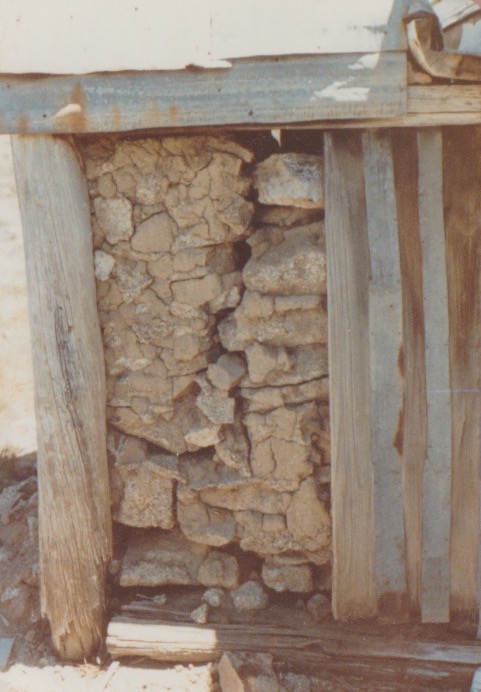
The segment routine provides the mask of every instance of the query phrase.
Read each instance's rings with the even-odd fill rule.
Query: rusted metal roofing
[[[30,73],[79,74],[133,70],[175,70],[191,65],[207,67],[228,67],[228,59],[258,56],[355,53],[401,50],[406,48],[401,19],[407,0],[299,0],[282,2],[278,0],[47,0],[0,0],[0,73]]]

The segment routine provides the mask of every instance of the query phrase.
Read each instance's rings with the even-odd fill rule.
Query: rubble
[[[240,611],[253,610],[259,610],[265,608],[268,604],[269,601],[268,596],[259,583],[255,581],[247,581],[234,591],[231,592],[231,598],[235,608]]]
[[[308,154],[288,153],[272,154],[268,159],[256,166],[255,177],[255,186],[259,195],[259,201],[263,204],[268,204],[310,208],[322,208],[324,204],[323,195],[323,162],[322,157]]]

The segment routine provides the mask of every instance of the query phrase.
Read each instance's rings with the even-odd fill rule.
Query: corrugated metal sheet
[[[92,72],[134,70],[172,70],[194,65],[209,67],[229,67],[222,59],[274,55],[370,52],[405,49],[405,42],[401,19],[407,0],[112,0],[0,0],[0,73],[18,73],[84,74]]]

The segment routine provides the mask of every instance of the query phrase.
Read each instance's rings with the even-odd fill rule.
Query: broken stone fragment
[[[281,206],[259,206],[256,212],[255,224],[257,227],[274,226],[288,228],[310,224],[315,222],[322,221],[323,213],[320,209],[306,209],[297,207]]]
[[[308,154],[294,153],[283,153],[281,154],[274,154],[256,166],[254,177],[254,186],[257,190],[259,195],[259,201],[263,204],[303,207],[304,208],[323,208],[324,204],[323,193],[323,157]]]
[[[215,445],[216,456],[222,463],[238,472],[241,477],[248,477],[252,476],[249,459],[250,457],[250,448],[246,431],[244,426],[238,416],[234,420],[233,424],[224,428],[224,439]]]
[[[219,683],[221,692],[286,692],[280,684],[273,670],[273,660],[270,654],[255,653],[225,652],[218,663]]]
[[[264,563],[262,567],[262,578],[266,586],[278,592],[283,592],[287,591],[299,593],[309,592],[313,590],[312,572],[309,564],[295,565],[280,565]]]
[[[319,491],[316,483],[313,477],[309,477],[302,482],[299,489],[293,496],[292,501],[286,513],[287,519],[287,525],[290,532],[297,541],[302,542],[307,539],[316,540],[321,548],[328,545],[330,541],[330,515],[326,507],[319,499]]]
[[[209,608],[208,604],[205,603],[200,606],[190,613],[190,619],[194,622],[198,624],[206,624],[208,620]]]
[[[93,204],[96,218],[98,225],[105,235],[108,242],[113,245],[120,241],[129,240],[132,235],[134,230],[132,216],[132,205],[126,198],[120,198],[106,199],[99,197],[94,200]]]
[[[287,692],[314,692],[315,688],[311,686],[311,681],[309,677],[303,674],[287,673],[280,676],[281,683],[282,683],[286,691]]]
[[[207,587],[215,587],[229,589],[235,589],[239,583],[239,567],[236,558],[231,555],[217,551],[212,551],[200,566],[197,573],[198,582]]]
[[[127,539],[127,547],[122,563],[120,574],[120,585],[124,587],[135,586],[157,586],[169,584],[186,585],[194,585],[198,584],[197,574],[208,553],[207,546],[190,542],[177,530],[168,531],[152,530],[148,532],[136,532],[129,535]]]
[[[323,595],[319,593],[312,596],[309,600],[307,604],[307,610],[313,619],[317,622],[327,617],[331,614],[331,605],[329,599]]]
[[[292,311],[285,313],[274,313],[274,301],[272,297],[246,291],[240,305],[234,312],[219,323],[218,330],[222,345],[229,351],[239,351],[244,350],[252,343],[257,342],[274,346],[296,347],[300,345],[319,344],[327,344],[327,316],[323,307],[311,309]]]
[[[244,400],[244,409],[246,413],[265,413],[284,406],[289,406],[311,402],[324,401],[328,400],[329,388],[328,377],[323,378],[301,383],[294,385],[275,386],[254,388],[242,388],[241,393]]]
[[[235,608],[240,611],[255,610],[259,610],[267,607],[269,600],[268,596],[262,587],[262,585],[255,581],[247,581],[237,589],[231,592],[231,598]]]
[[[196,399],[196,405],[209,420],[215,424],[230,424],[234,422],[235,400],[227,396],[227,391],[212,386],[204,373],[195,378],[201,390]]]
[[[139,464],[129,465],[118,465],[113,472],[120,478],[121,496],[119,502],[113,506],[113,518],[120,523],[131,526],[148,528],[155,527],[169,529],[174,526],[175,520],[173,504],[174,494],[174,481],[170,478],[164,476],[160,467],[151,461],[144,461]]]
[[[101,250],[96,250],[94,254],[94,266],[95,276],[97,280],[104,282],[109,279],[115,264],[115,259],[109,254]]]
[[[289,349],[263,345],[258,343],[252,343],[246,350],[249,374],[241,381],[242,387],[248,387],[268,385],[277,387],[287,385],[304,383],[324,376],[328,374],[327,347],[321,345],[301,346]]]
[[[209,589],[205,591],[202,597],[202,600],[212,607],[217,608],[221,607],[225,604],[226,596],[224,589],[214,587]]]
[[[237,354],[226,353],[219,357],[217,361],[209,365],[207,371],[207,377],[214,387],[222,390],[227,391],[238,384],[246,372],[246,366],[242,357]]]
[[[224,509],[208,507],[198,499],[188,502],[178,502],[177,507],[177,518],[181,529],[186,537],[195,542],[204,544],[215,547],[219,547],[228,544],[235,538],[236,532],[236,523],[232,514]]]
[[[321,223],[286,230],[282,241],[277,229],[274,243],[267,229],[262,229],[249,239],[249,243],[254,247],[262,241],[263,252],[259,249],[247,263],[243,270],[243,279],[247,288],[265,294],[284,296],[317,295],[326,291],[326,257]]]
[[[292,497],[291,493],[287,492],[279,492],[269,488],[261,483],[253,481],[248,481],[235,487],[225,488],[227,487],[210,488],[200,491],[200,496],[203,502],[210,505],[229,509],[233,511],[254,510],[268,514],[281,514],[286,512],[290,504]]]

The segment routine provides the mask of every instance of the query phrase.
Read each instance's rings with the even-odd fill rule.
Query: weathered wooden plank
[[[480,493],[481,423],[481,307],[479,298],[481,290],[481,227],[479,221],[481,217],[481,200],[479,186],[481,175],[481,127],[465,129],[446,129],[443,134],[445,223],[450,339],[451,410],[452,414],[452,458],[450,580],[451,610],[466,615],[476,613],[478,604],[478,561]]]
[[[417,86],[408,88],[408,104],[407,109],[410,114],[445,114],[449,113],[478,114],[481,110],[481,84],[465,85],[449,84],[451,85],[433,86]]]
[[[317,0],[299,0],[295,3],[284,3],[281,13],[277,0],[244,0],[241,4],[236,0],[211,0],[204,2],[181,0],[167,4],[153,0],[145,0],[140,4],[133,0],[103,0],[100,4],[95,0],[49,0],[49,13],[45,12],[41,4],[23,0],[1,0],[2,40],[0,47],[0,71],[14,73],[82,74],[93,72],[136,70],[163,70],[178,69],[191,64],[212,64],[219,59],[268,55],[280,55],[373,52],[383,50],[404,50],[406,46],[402,18],[407,0],[374,0],[364,5],[355,0],[338,0],[337,12],[327,12],[325,6]]]
[[[402,348],[402,304],[396,196],[390,131],[369,130],[362,135],[366,205],[370,258],[369,304],[370,391],[372,460],[374,473],[374,502],[377,596],[380,614],[395,620],[404,620],[408,615],[403,511],[402,448],[403,373],[401,368]]]
[[[24,231],[35,381],[40,511],[39,524],[42,611],[50,621],[54,645],[62,657],[80,659],[90,655],[103,639],[104,592],[106,566],[111,550],[111,521],[106,451],[105,378],[102,344],[98,319],[93,268],[89,201],[86,183],[74,150],[65,140],[48,137],[17,137],[13,142],[13,156]]]
[[[403,114],[406,108],[406,55],[394,52],[383,54],[355,54],[237,60],[228,70],[103,74],[83,76],[30,77],[0,76],[0,133],[67,133],[127,131],[146,128],[295,122],[328,119],[391,116]]]
[[[418,158],[419,223],[422,253],[423,283],[423,302],[425,329],[425,357],[427,408],[427,450],[423,483],[423,536],[421,614],[423,622],[449,622],[449,556],[451,509],[451,397],[449,371],[449,340],[448,301],[443,209],[442,134],[440,129],[434,128],[417,133]]]
[[[345,627],[325,623],[322,627],[298,630],[258,624],[254,625],[212,625],[200,626],[188,623],[171,623],[118,616],[109,621],[107,637],[107,651],[114,657],[139,655],[167,661],[181,660],[198,661],[215,660],[221,651],[234,650],[270,652],[276,659],[295,661],[298,654],[308,652],[318,656],[320,668],[330,658],[347,658],[370,657],[377,659],[379,666],[382,659],[407,660],[422,662],[436,662],[444,664],[481,665],[481,651],[478,644],[466,641],[449,645],[440,641],[418,641],[411,636],[400,636],[398,631],[376,636],[368,631],[347,631]]]
[[[392,130],[395,181],[397,200],[397,211],[403,310],[403,352],[401,360],[404,374],[404,402],[401,446],[402,450],[404,514],[407,582],[411,609],[416,612],[420,606],[420,577],[422,534],[422,493],[423,471],[426,454],[426,386],[424,360],[424,326],[422,284],[422,261],[418,213],[416,130]]]
[[[369,348],[369,307],[368,303],[369,253],[361,144],[360,135],[330,133],[325,135],[325,179],[327,275],[329,309],[328,338],[329,342],[332,491],[333,549],[333,613],[337,620],[374,616],[377,610],[374,551],[373,474],[370,439]]]

